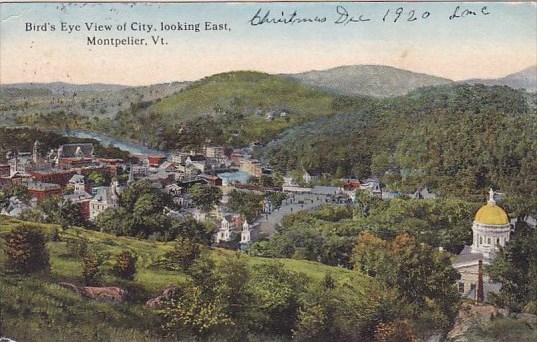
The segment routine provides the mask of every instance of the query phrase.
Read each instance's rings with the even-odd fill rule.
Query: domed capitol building
[[[482,270],[482,265],[487,265],[491,263],[500,247],[504,247],[509,240],[512,228],[507,214],[501,207],[497,205],[494,196],[494,191],[490,189],[488,202],[477,211],[472,227],[473,235],[473,242],[471,246],[466,246],[457,257],[453,264],[454,268],[458,270],[461,275],[458,285],[459,291],[463,297],[479,300],[486,299],[491,292],[498,292],[500,288],[500,284],[492,282]],[[482,287],[479,286],[481,281]]]

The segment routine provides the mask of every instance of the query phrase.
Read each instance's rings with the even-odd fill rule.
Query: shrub
[[[6,235],[6,240],[5,252],[7,256],[6,263],[7,268],[15,272],[26,273],[34,272],[49,269],[49,255],[46,246],[46,236],[40,231],[27,225],[22,225],[17,227]]]
[[[85,256],[88,250],[88,245],[86,240],[82,238],[80,239],[68,239],[66,245],[69,256],[73,257],[77,257],[81,258]]]
[[[132,280],[136,271],[136,258],[131,252],[127,251],[123,251],[123,252],[119,254],[116,258],[116,263],[113,268],[113,273],[117,276],[123,279]]]

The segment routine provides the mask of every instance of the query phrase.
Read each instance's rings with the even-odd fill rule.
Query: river
[[[87,138],[94,139],[98,141],[105,146],[113,146],[130,153],[134,155],[139,154],[149,154],[164,155],[168,153],[155,149],[150,148],[141,144],[130,142],[105,135],[97,132],[81,130],[63,130],[57,132],[65,136],[81,138]]]

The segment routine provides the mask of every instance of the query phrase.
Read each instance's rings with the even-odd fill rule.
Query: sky
[[[216,73],[237,70],[254,70],[272,73],[293,73],[311,70],[320,70],[343,65],[368,64],[386,65],[458,80],[473,78],[492,78],[504,76],[537,63],[537,3],[340,3],[222,3],[114,4],[0,3],[0,83],[36,82],[107,83],[130,85],[142,85],[174,81],[194,80]],[[265,24],[252,26],[249,22],[259,9],[263,14],[269,11],[272,18],[289,17],[295,10],[300,18],[327,17],[323,23]],[[160,24],[199,23],[203,26],[206,21],[214,23],[227,23],[228,31],[160,31]],[[87,38],[93,36],[99,39],[132,37],[145,39],[148,45],[115,47],[88,45]],[[371,21],[345,24],[334,24],[339,17],[343,6],[350,16],[362,17]],[[117,31],[116,27],[126,24],[129,29],[132,23],[152,24],[156,29],[147,33],[129,30]],[[112,24],[113,32],[89,32],[85,30],[85,23]],[[448,19],[458,5],[460,13],[466,8],[477,13],[462,18]],[[47,23],[56,26],[52,33],[48,24],[47,31],[27,30],[29,24],[41,25]],[[81,31],[69,33],[60,29],[61,22],[71,25],[81,25]],[[165,39],[166,45],[152,44],[151,35]],[[394,23],[397,7],[403,7],[403,12],[398,21]],[[416,20],[411,22],[406,20],[413,9]],[[381,20],[389,9],[386,20]]]

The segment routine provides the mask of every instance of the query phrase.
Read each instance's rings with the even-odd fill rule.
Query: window
[[[483,243],[483,239],[480,235],[479,242],[479,244],[482,245]]]
[[[472,283],[471,286],[471,290],[475,290],[476,288],[476,284]]]
[[[464,293],[464,284],[463,282],[459,282],[458,287],[458,289],[460,293]]]
[[[496,244],[499,245],[500,243],[500,238],[497,238],[497,240]]]
[[[491,242],[491,238],[489,238],[491,237],[487,238],[487,242],[490,246]]]

